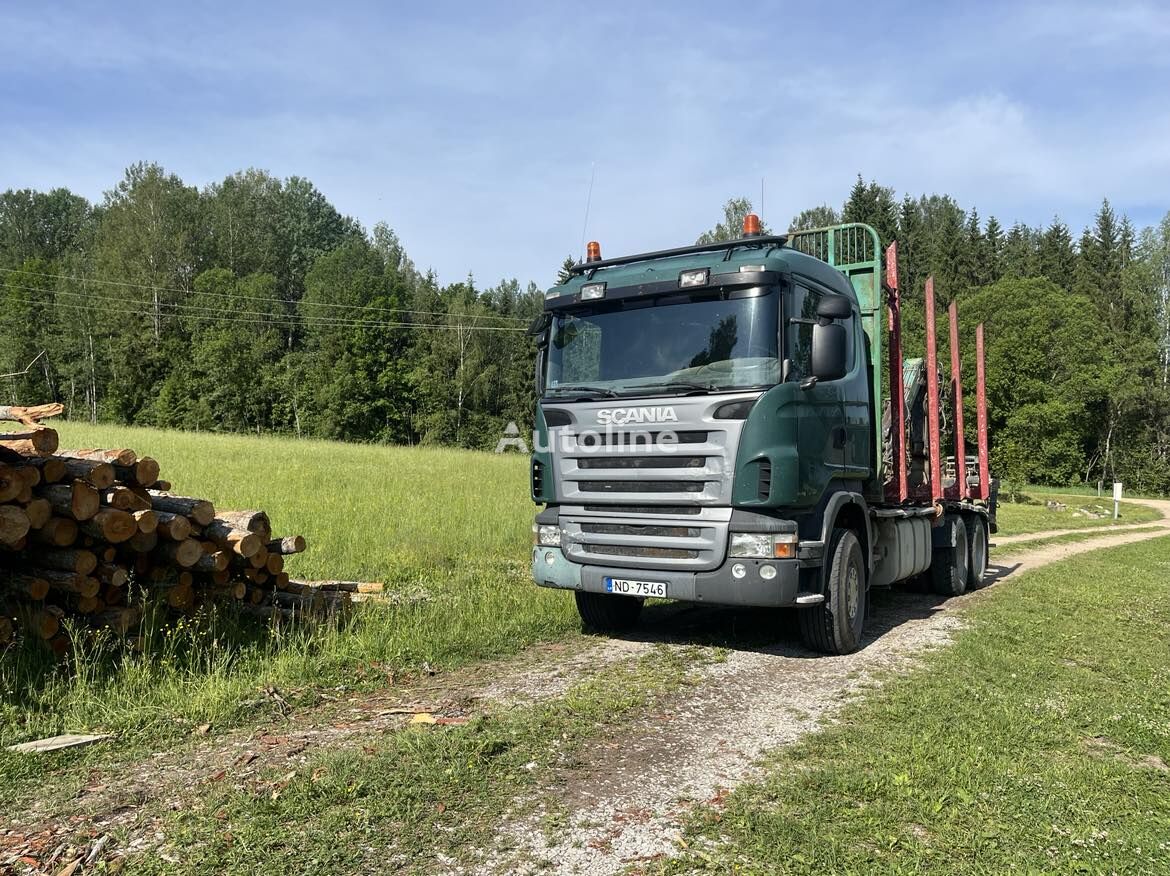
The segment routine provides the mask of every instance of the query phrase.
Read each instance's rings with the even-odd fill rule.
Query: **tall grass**
[[[577,626],[570,599],[532,585],[528,571],[533,505],[528,497],[526,458],[447,449],[377,447],[275,438],[181,433],[144,429],[66,424],[61,429],[62,447],[130,447],[157,458],[176,492],[211,498],[219,508],[265,508],[279,534],[303,533],[309,551],[289,559],[288,570],[294,577],[381,580],[401,604],[363,607],[347,624],[273,630],[226,612],[204,614],[174,625],[157,616],[144,620],[144,652],[130,654],[108,642],[80,639],[73,659],[57,667],[32,645],[0,655],[0,743],[71,729],[109,729],[152,736],[188,730],[193,723],[230,724],[267,684],[309,696],[326,686],[377,684],[390,673],[426,666],[448,666],[516,650],[531,642],[563,634]]]
[[[265,508],[277,533],[306,535],[309,551],[289,559],[288,570],[294,577],[382,580],[401,603],[364,607],[346,624],[272,629],[227,611],[199,615],[179,622],[156,615],[144,620],[142,653],[128,652],[109,641],[78,636],[75,655],[62,665],[55,664],[32,643],[0,653],[0,744],[68,730],[103,729],[149,738],[187,731],[194,724],[230,725],[258,700],[257,689],[277,685],[285,696],[311,698],[326,687],[376,685],[392,674],[425,666],[444,667],[515,651],[535,641],[564,635],[578,624],[569,596],[533,586],[528,571],[532,515],[526,457],[445,449],[366,446],[282,438],[204,434],[66,423],[60,427],[62,447],[130,447],[159,459],[163,473],[178,492],[211,498],[219,508]],[[1092,523],[1034,505],[1002,506],[1003,534]],[[1132,505],[1123,509],[1127,523],[1153,514]]]

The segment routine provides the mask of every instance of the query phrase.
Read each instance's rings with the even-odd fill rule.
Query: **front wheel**
[[[576,606],[584,626],[588,630],[599,632],[619,632],[630,629],[638,622],[644,601],[636,597],[575,591]]]
[[[860,645],[866,609],[866,570],[860,542],[853,530],[838,528],[833,531],[826,557],[830,561],[825,586],[825,601],[818,605],[798,610],[802,639],[808,648],[828,654],[845,654],[856,650]]]

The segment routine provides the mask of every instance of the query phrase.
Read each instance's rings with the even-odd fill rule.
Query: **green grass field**
[[[1047,488],[1037,487],[1027,489],[1017,502],[1001,501],[996,510],[1000,536],[1017,535],[1071,529],[1090,529],[1114,525],[1111,500],[1079,497],[1059,492],[1052,492]],[[1160,516],[1158,511],[1150,507],[1123,501],[1119,507],[1118,525],[1133,525],[1157,520]],[[1110,515],[1099,520],[1075,513],[1082,509]],[[1051,510],[1045,505],[1049,499],[1067,506],[1065,511]]]
[[[367,684],[421,666],[445,667],[517,650],[534,641],[564,635],[578,626],[570,598],[531,585],[528,568],[533,508],[528,492],[527,458],[444,449],[399,448],[62,424],[62,447],[130,447],[157,458],[176,491],[212,498],[219,508],[265,508],[278,534],[305,534],[310,548],[287,564],[293,577],[381,580],[407,600],[400,606],[372,606],[340,631],[329,626],[270,637],[260,625],[219,619],[154,634],[147,656],[121,655],[75,661],[81,672],[52,666],[34,651],[7,653],[0,660],[0,745],[68,729],[101,727],[127,734],[166,735],[197,719],[221,727],[239,718],[239,702],[252,699],[259,685],[317,689],[365,677]]]
[[[53,665],[32,648],[0,654],[0,745],[66,731],[114,731],[118,743],[37,759],[0,752],[0,806],[73,796],[91,773],[189,739],[192,728],[208,722],[212,734],[280,718],[256,691],[272,684],[299,710],[342,692],[386,687],[428,668],[448,668],[518,651],[534,642],[575,636],[579,626],[570,597],[533,586],[527,575],[532,513],[526,458],[443,449],[395,448],[64,424],[62,446],[129,446],[158,458],[177,491],[213,498],[219,508],[263,507],[279,533],[304,533],[310,550],[288,564],[295,577],[382,580],[405,600],[397,606],[363,606],[347,624],[277,631],[223,614],[150,629],[144,655],[96,645],[67,664]],[[1097,863],[1091,821],[1102,817],[1109,795],[1133,794],[1107,819],[1128,856],[1151,841],[1139,815],[1163,816],[1149,783],[1166,780],[1131,766],[1147,754],[1170,760],[1166,744],[1165,613],[1165,540],[1041,570],[975,608],[975,628],[922,672],[850,712],[845,724],[778,758],[769,783],[737,794],[721,822],[696,824],[697,849],[721,835],[731,838],[729,857],[712,857],[714,871],[771,872],[772,848],[782,850],[794,871],[901,872],[955,858],[970,872],[1044,869],[1039,827],[1031,822],[1032,795],[1055,788],[1042,809],[1053,846],[1072,838],[1091,844],[1084,861]],[[170,833],[202,849],[190,870],[254,870],[286,819],[300,819],[322,845],[304,848],[305,864],[324,859],[338,834],[379,853],[402,853],[373,841],[387,821],[428,825],[436,805],[460,801],[466,829],[428,847],[480,842],[499,807],[531,779],[516,766],[539,761],[563,739],[582,740],[666,688],[629,682],[623,690],[593,686],[534,713],[472,724],[437,740],[412,734],[387,740],[362,755],[319,756],[289,786],[289,793],[259,807],[249,796],[221,789],[207,803],[231,814],[242,845],[224,845],[201,811],[168,815]],[[1046,494],[1034,489],[1031,503],[1002,506],[1001,535],[1108,525],[1044,508]],[[1108,756],[1081,757],[1078,739],[1098,736]],[[1152,520],[1156,512],[1129,504],[1122,523]],[[679,684],[689,657],[664,676],[637,677]],[[381,814],[350,823],[356,800]],[[711,861],[695,856],[668,867],[707,867]],[[1059,858],[1053,869],[1070,870],[1082,859]]]
[[[1075,558],[1031,573],[989,593],[966,613],[969,625],[950,647],[930,656],[920,671],[888,681],[880,690],[851,707],[835,725],[772,757],[765,781],[738,790],[721,811],[705,810],[686,839],[691,850],[661,869],[668,873],[1092,873],[1170,873],[1170,599],[1166,585],[1170,541],[1164,538]]]
[[[531,585],[528,568],[533,507],[528,496],[526,457],[432,448],[393,448],[264,437],[199,434],[65,423],[60,426],[62,447],[130,447],[157,458],[176,491],[211,498],[222,509],[260,507],[269,511],[276,532],[305,534],[310,550],[290,560],[288,569],[296,577],[380,580],[405,599],[399,606],[370,606],[342,628],[327,626],[271,634],[258,623],[240,623],[229,616],[187,621],[173,629],[149,628],[147,653],[138,655],[98,649],[57,667],[32,648],[9,650],[0,659],[0,745],[69,730],[110,730],[143,742],[181,733],[194,724],[209,722],[219,730],[243,719],[257,688],[273,684],[310,703],[321,689],[340,684],[378,686],[391,676],[423,667],[448,667],[516,651],[533,642],[566,636],[579,628],[570,597]],[[1001,534],[1105,524],[1046,511],[1041,504],[1003,506]],[[1125,523],[1154,517],[1148,509],[1127,505]]]

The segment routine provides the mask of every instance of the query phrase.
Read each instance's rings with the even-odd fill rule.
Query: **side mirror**
[[[811,348],[811,376],[818,381],[836,380],[845,376],[847,372],[847,329],[835,321],[824,325],[820,324],[813,326]]]
[[[538,336],[544,333],[551,323],[551,315],[546,312],[542,312],[535,317],[528,328],[527,333],[531,336]]]
[[[829,320],[835,320],[846,319],[852,316],[853,310],[852,302],[847,296],[838,294],[826,294],[818,301],[816,313],[819,318]]]

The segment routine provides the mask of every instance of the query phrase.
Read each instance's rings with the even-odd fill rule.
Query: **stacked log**
[[[21,637],[39,640],[58,657],[71,651],[68,630],[103,629],[132,639],[147,608],[182,614],[225,602],[238,604],[245,613],[275,619],[326,616],[345,609],[350,602],[337,596],[313,596],[287,589],[291,583],[284,569],[285,557],[305,550],[303,536],[274,536],[267,513],[256,510],[218,512],[210,500],[176,494],[160,476],[159,463],[130,449],[59,449],[57,432],[40,425],[39,419],[60,413],[59,406],[17,408],[0,406],[0,419],[24,423],[30,432],[0,432],[0,648]]]

